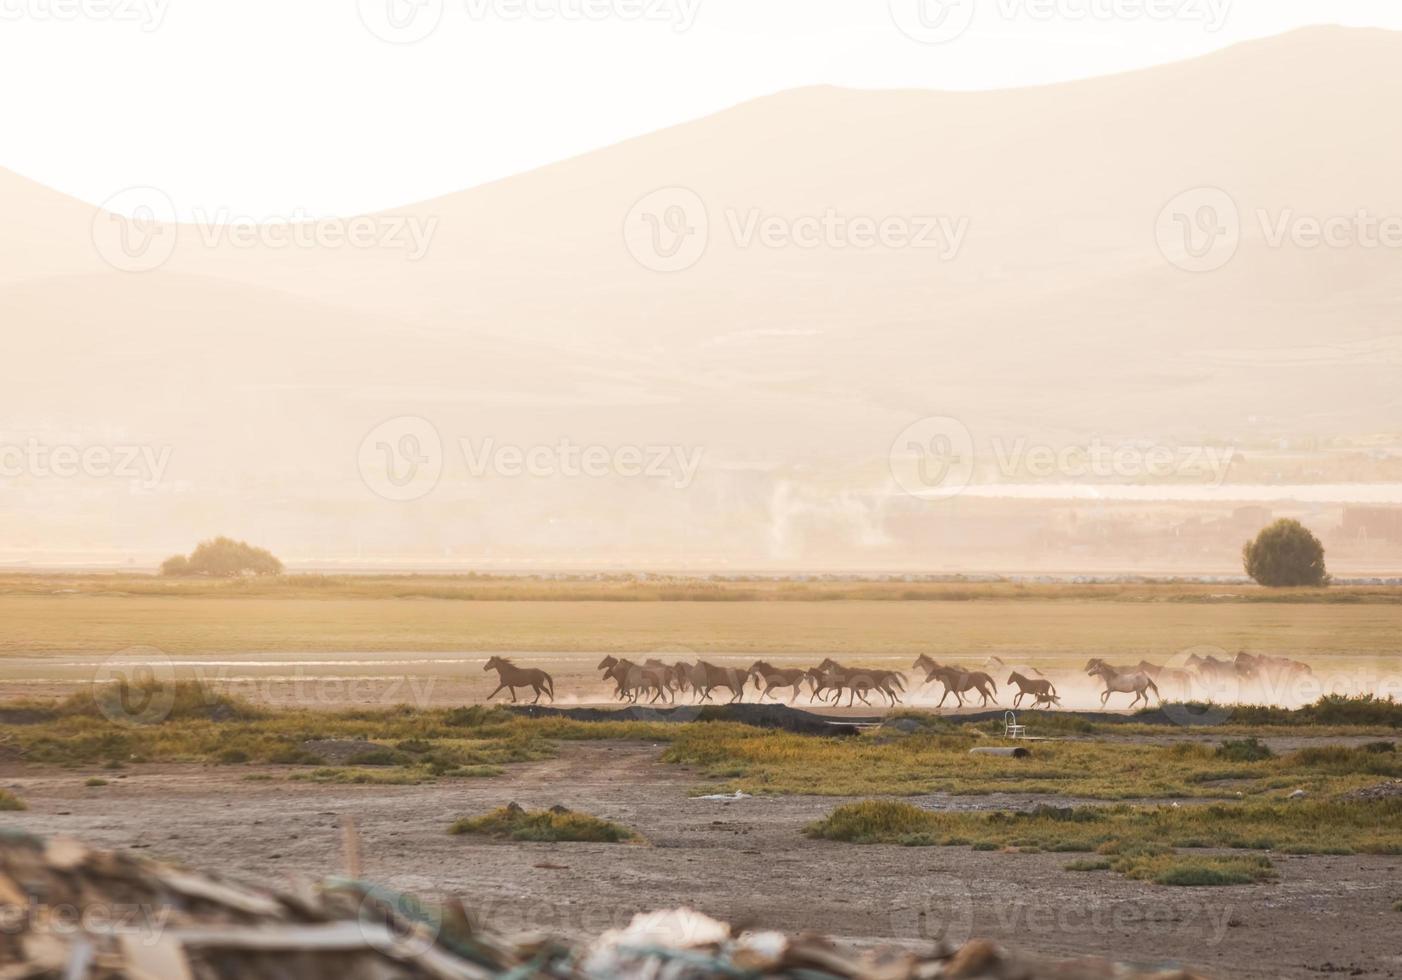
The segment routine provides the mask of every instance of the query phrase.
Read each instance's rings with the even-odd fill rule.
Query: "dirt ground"
[[[421,709],[483,703],[497,685],[496,674],[485,672],[486,653],[344,652],[312,654],[265,653],[169,655],[153,648],[136,648],[111,657],[98,654],[56,654],[0,657],[0,704],[21,700],[58,698],[118,678],[197,681],[209,689],[273,707],[319,709],[394,707],[405,704]],[[1288,706],[1314,702],[1324,693],[1402,695],[1402,660],[1395,655],[1383,658],[1313,656],[1314,678],[1265,688],[1254,685],[1204,688],[1185,691],[1168,688],[1161,693],[1170,700],[1189,695],[1215,704],[1270,703]],[[601,681],[597,666],[604,653],[544,651],[511,655],[519,665],[542,668],[554,676],[557,706],[616,704],[613,684]],[[1083,655],[1030,660],[1030,667],[1044,670],[1057,686],[1064,709],[1101,711],[1101,684],[1085,676]],[[905,673],[909,688],[901,698],[907,707],[936,707],[944,692],[939,682],[927,683],[906,654],[869,654],[848,659],[851,664]],[[995,675],[997,707],[1010,707],[1014,693],[1006,685],[1011,668],[988,666],[983,659],[972,655],[962,661],[971,669],[987,669]],[[764,659],[781,668],[810,667],[826,654],[768,654]],[[755,655],[710,655],[715,665],[745,670],[756,660]],[[1129,710],[1132,694],[1115,694],[1105,707],[1118,713]],[[854,704],[855,713],[870,714],[884,706],[881,696],[872,693],[870,705]],[[695,659],[695,654],[670,649],[656,654],[662,660]],[[805,687],[795,706],[811,708],[811,691]],[[753,683],[746,687],[745,701],[758,701],[760,693]],[[783,704],[791,695],[785,689],[769,701]],[[500,692],[493,703],[510,703],[510,692]],[[978,696],[969,697],[970,711],[981,708]],[[523,688],[516,695],[526,702],[533,692]],[[943,708],[958,712],[952,695]],[[724,701],[728,692],[717,690],[713,699]]]
[[[804,797],[709,800],[689,796],[701,781],[695,773],[659,762],[660,747],[643,743],[566,743],[553,761],[515,765],[501,778],[407,786],[350,786],[288,781],[285,767],[142,766],[119,772],[0,766],[0,783],[27,799],[29,811],[2,814],[0,826],[75,835],[98,845],[129,848],[262,882],[337,874],[342,870],[342,818],[353,817],[362,841],[366,877],[423,896],[456,894],[495,927],[583,935],[625,922],[635,912],[686,904],[735,923],[755,922],[790,931],[816,929],[864,946],[920,943],[942,933],[954,940],[981,935],[1046,955],[1098,954],[1145,964],[1188,964],[1221,978],[1402,976],[1402,917],[1391,905],[1402,893],[1402,857],[1273,857],[1282,875],[1274,885],[1182,890],[1063,870],[1067,855],[981,853],[962,848],[862,847],[804,839],[801,828],[843,801]],[[641,845],[509,844],[449,836],[445,828],[458,816],[478,813],[513,800],[529,807],[559,804],[623,822],[647,838]],[[984,808],[1031,805],[1048,799],[915,797],[929,807]],[[110,780],[107,786],[85,787],[94,774]]]

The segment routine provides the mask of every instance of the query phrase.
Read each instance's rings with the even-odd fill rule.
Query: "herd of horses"
[[[614,683],[614,699],[629,703],[675,703],[679,696],[690,695],[700,703],[712,702],[716,691],[729,692],[729,703],[743,702],[748,685],[753,681],[761,701],[789,692],[789,704],[795,703],[807,685],[811,703],[839,706],[845,692],[849,708],[858,700],[871,707],[870,695],[876,695],[889,707],[904,703],[900,695],[908,693],[909,678],[897,670],[845,666],[829,657],[813,668],[781,668],[759,659],[747,669],[717,665],[704,661],[667,663],[652,657],[640,663],[608,655],[598,665],[603,681]],[[1097,657],[1086,663],[1084,674],[1105,686],[1099,700],[1104,708],[1115,694],[1133,694],[1129,707],[1151,704],[1150,692],[1162,702],[1161,685],[1177,697],[1188,698],[1250,684],[1283,685],[1311,674],[1308,665],[1284,658],[1242,653],[1232,660],[1194,654],[1185,659],[1183,667],[1170,667],[1143,660],[1133,666],[1115,666]],[[1053,708],[1061,704],[1055,680],[1034,667],[1006,663],[998,657],[988,657],[981,670],[940,663],[922,653],[911,667],[925,676],[916,689],[939,682],[944,692],[937,706],[942,708],[952,693],[959,707],[966,706],[965,696],[980,698],[980,706],[997,705],[998,685],[990,671],[1009,672],[1004,686],[1017,689],[1012,706],[1019,709],[1028,697],[1032,708]],[[521,667],[496,655],[488,660],[483,671],[497,671],[500,683],[487,700],[507,689],[514,703],[517,689],[533,689],[535,705],[543,694],[555,701],[553,678],[543,670]]]

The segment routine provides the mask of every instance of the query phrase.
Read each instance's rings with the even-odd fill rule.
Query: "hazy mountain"
[[[114,271],[93,248],[112,216],[0,171],[0,308],[12,361],[0,444],[153,445],[171,450],[159,487],[132,489],[130,481],[4,475],[0,555],[159,555],[212,532],[247,533],[287,557],[670,563],[921,564],[930,552],[897,527],[926,513],[947,521],[950,505],[917,502],[893,488],[886,459],[897,434],[921,416],[957,416],[984,447],[989,439],[1160,445],[1309,443],[1400,431],[1402,242],[1371,247],[1350,227],[1340,245],[1308,246],[1311,220],[1402,217],[1402,137],[1382,108],[1402,104],[1402,35],[1322,28],[1240,46],[1191,62],[1045,88],[984,93],[791,91],[492,185],[370,217],[380,247],[244,246],[209,220],[180,228],[172,256],[152,272]],[[581,446],[675,446],[704,453],[700,473],[682,490],[666,479],[473,477],[456,442],[556,446],[563,437]],[[367,490],[357,461],[362,439],[379,423],[402,415],[429,418],[447,444],[444,482],[421,500],[389,503]],[[1159,245],[1182,231],[1165,205],[1203,186],[1227,192],[1242,222],[1239,248],[1222,267],[1199,273],[1174,267]],[[651,201],[694,203],[681,226],[710,225],[705,252],[689,268],[660,273],[635,257],[650,228],[634,205],[661,187],[685,189]],[[767,228],[814,227],[800,219],[884,222],[928,239],[929,247],[764,245]],[[649,209],[665,235],[674,213]]]

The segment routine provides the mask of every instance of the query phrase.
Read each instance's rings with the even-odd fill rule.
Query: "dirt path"
[[[514,766],[504,778],[389,787],[325,785],[285,779],[292,770],[275,767],[139,766],[118,773],[0,766],[0,784],[20,792],[31,809],[3,815],[0,824],[41,833],[68,833],[105,846],[132,848],[261,881],[340,872],[340,819],[353,815],[362,835],[366,875],[398,889],[429,895],[454,893],[500,929],[533,928],[582,936],[622,923],[638,911],[687,904],[736,923],[753,921],[788,930],[816,929],[864,944],[912,943],[945,929],[952,939],[983,935],[1049,955],[1099,954],[1150,964],[1192,963],[1219,977],[1313,977],[1335,973],[1372,977],[1402,976],[1402,917],[1390,907],[1402,894],[1402,857],[1274,857],[1282,877],[1275,885],[1210,889],[1172,889],[1064,870],[1065,854],[1003,855],[952,848],[857,847],[805,839],[800,829],[842,801],[803,797],[708,802],[687,796],[700,780],[685,768],[661,764],[657,746],[631,742],[566,743],[555,760]],[[647,845],[505,844],[448,836],[451,820],[512,801],[531,807],[561,804],[626,823],[647,837]],[[928,797],[914,800],[928,806],[1028,805],[1029,799]],[[111,780],[106,787],[83,786],[90,775]]]

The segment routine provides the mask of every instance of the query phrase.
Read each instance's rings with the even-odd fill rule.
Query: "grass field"
[[[1337,586],[1329,588],[1266,589],[1255,586],[1146,581],[1139,583],[1025,583],[1006,581],[924,581],[853,579],[826,576],[801,579],[763,578],[708,578],[618,574],[565,577],[460,575],[289,575],[274,577],[222,579],[161,577],[145,574],[0,574],[0,596],[78,595],[123,597],[294,598],[653,602],[657,601],[718,602],[788,601],[819,602],[854,600],[891,601],[941,601],[1081,599],[1087,601],[1304,604],[1402,604],[1402,589],[1380,586]]]
[[[0,594],[0,656],[60,653],[105,653],[145,645],[173,654],[264,652],[534,651],[756,653],[917,654],[962,660],[994,653],[1022,658],[1061,657],[1069,664],[1088,655],[1168,657],[1190,646],[1209,645],[1231,652],[1244,648],[1307,658],[1324,655],[1373,656],[1395,653],[1402,628],[1402,606],[1391,602],[1319,603],[1193,602],[1068,597],[982,598],[960,601],[890,601],[863,599],[822,602],[746,601],[461,601],[415,598],[315,598],[46,594]]]

